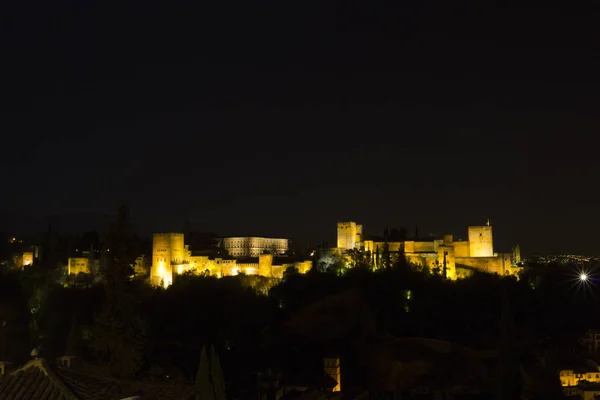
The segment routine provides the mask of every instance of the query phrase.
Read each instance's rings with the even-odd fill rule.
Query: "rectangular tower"
[[[468,236],[470,253],[470,257],[493,257],[494,255],[493,247],[492,226],[487,224],[486,226],[470,226],[468,229]]]
[[[357,237],[359,241],[362,233],[362,226],[358,225],[354,222],[337,222],[337,249],[347,250],[354,249],[357,243]]]
[[[173,265],[182,264],[186,256],[183,233],[155,233],[153,236],[152,262],[151,271],[151,281],[153,285],[157,285],[161,284],[166,287],[173,283]]]

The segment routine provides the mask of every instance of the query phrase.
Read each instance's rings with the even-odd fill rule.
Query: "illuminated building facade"
[[[25,251],[27,252],[23,252],[22,258],[22,262],[23,266],[28,266],[33,265],[34,259],[34,252],[32,251]]]
[[[99,260],[91,259],[88,255],[86,258],[85,254],[83,257],[71,257],[68,259],[67,268],[68,275],[77,275],[81,273],[87,274],[91,274],[93,271],[97,271],[99,268]]]
[[[388,241],[387,245],[391,253],[398,253],[402,248],[409,263],[428,268],[446,268],[447,277],[454,280],[462,275],[460,266],[491,273],[497,273],[502,275],[514,274],[519,270],[516,266],[520,261],[520,251],[517,246],[513,253],[495,253],[493,247],[492,227],[489,222],[483,226],[469,226],[468,231],[468,240],[454,240],[453,235],[446,235],[439,239],[431,238],[396,241]],[[338,238],[338,252],[342,254],[352,249],[362,250],[371,252],[375,259],[380,256],[386,243],[381,240],[363,240],[362,226],[352,222],[338,222],[337,226]]]
[[[289,245],[289,240],[281,238],[249,237],[228,237],[222,239],[222,245],[229,255],[237,258],[242,257],[257,257],[262,254],[269,253],[275,255],[283,255],[288,251]]]
[[[172,284],[175,276],[190,272],[218,277],[233,276],[242,273],[248,275],[258,275],[271,278],[282,278],[285,270],[290,267],[295,267],[300,273],[304,273],[311,269],[312,261],[293,261],[284,257],[279,257],[272,253],[283,254],[288,250],[288,239],[251,238],[225,238],[230,240],[224,240],[224,247],[228,246],[235,256],[225,256],[193,255],[188,245],[184,245],[184,233],[154,233],[153,238],[152,261],[150,276],[152,284],[166,287]]]

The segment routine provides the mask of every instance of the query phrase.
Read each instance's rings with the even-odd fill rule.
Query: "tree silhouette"
[[[349,249],[346,253],[350,259],[350,263],[351,267],[369,267],[370,269],[371,265],[370,259],[371,259],[369,251],[365,251],[358,249]]]
[[[196,400],[224,400],[226,399],[223,375],[219,358],[213,345],[207,353],[206,346],[202,346],[200,361],[195,380],[197,391]]]
[[[143,321],[136,309],[136,299],[131,280],[134,273],[133,265],[137,256],[135,244],[135,239],[127,207],[121,206],[118,211],[116,219],[111,225],[106,241],[106,248],[104,296],[103,307],[95,322],[94,347],[100,361],[107,364],[112,374],[119,377],[132,377],[138,372],[142,362],[145,346],[145,331]]]
[[[510,300],[506,288],[502,288],[501,323],[501,346],[499,366],[497,400],[507,400],[521,397],[521,377],[519,361],[516,349],[514,326],[514,321],[511,313]]]
[[[205,346],[203,346],[201,351],[201,355],[198,370],[196,376],[195,384],[197,389],[196,400],[214,400],[214,395],[212,385],[210,381],[210,368],[209,364],[208,357]]]
[[[388,243],[387,238],[384,239],[384,240],[382,252],[382,264],[384,269],[386,269],[391,267],[391,255],[389,245],[389,241]]]
[[[66,345],[64,353],[65,356],[79,356],[81,347],[80,332],[75,316],[72,317],[71,325],[67,339]]]
[[[223,376],[223,372],[221,366],[219,357],[216,351],[214,346],[211,346],[210,356],[211,378],[213,384],[214,392],[214,400],[226,400],[225,391],[225,385]]]

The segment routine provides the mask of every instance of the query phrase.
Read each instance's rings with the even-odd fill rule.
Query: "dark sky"
[[[419,232],[466,234],[466,228],[492,218],[498,251],[520,242],[523,253],[555,252],[598,254],[599,108],[598,13],[585,2],[544,3],[547,8],[511,7],[499,2],[398,1],[394,2],[266,1],[129,1],[70,1],[56,2],[7,2],[1,5],[0,35],[3,65],[0,92],[1,167],[0,230],[26,234],[45,229],[49,221],[67,232],[100,228],[120,203],[130,205],[139,233],[181,229],[187,217],[197,229],[227,235],[240,233],[285,236],[300,244],[334,241],[337,220],[361,221],[370,233],[379,234],[385,225],[419,227]]]

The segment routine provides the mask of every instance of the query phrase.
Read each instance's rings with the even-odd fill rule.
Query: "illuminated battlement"
[[[392,241],[385,243],[380,240],[363,240],[362,226],[352,222],[337,222],[337,246],[340,253],[344,253],[352,249],[362,249],[371,253],[373,262],[376,268],[380,265],[383,250],[385,245],[393,254],[402,250],[409,262],[423,267],[432,268],[445,267],[449,278],[454,279],[459,276],[456,265],[492,273],[504,274],[515,274],[518,269],[516,265],[520,260],[520,250],[518,246],[510,253],[494,253],[492,227],[489,222],[483,226],[468,226],[468,241],[455,240],[453,235],[444,235],[443,239],[419,239],[400,241]]]
[[[187,273],[204,274],[217,277],[235,276],[241,273],[248,275],[258,275],[273,278],[282,278],[285,270],[290,267],[295,267],[300,273],[304,273],[311,269],[312,261],[293,262],[285,258],[275,257],[288,251],[288,239],[252,237],[244,237],[224,238],[223,247],[235,256],[219,256],[213,257],[205,255],[195,256],[184,243],[184,233],[155,233],[153,237],[153,247],[152,264],[150,277],[153,285],[160,285],[167,287],[172,284],[175,276]]]

